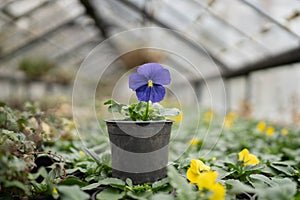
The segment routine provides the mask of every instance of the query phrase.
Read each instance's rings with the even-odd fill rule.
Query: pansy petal
[[[242,150],[238,155],[240,161],[243,161],[248,160],[249,154],[248,148],[247,150],[246,148]]]
[[[199,174],[196,174],[194,173],[192,168],[189,168],[187,171],[186,175],[188,180],[189,180],[191,184],[194,184],[198,182],[199,180]]]
[[[166,91],[164,87],[160,85],[154,84],[153,87],[149,87],[151,88],[150,98],[150,102],[151,100],[153,104],[154,103],[162,101],[164,98]]]
[[[259,160],[258,159],[255,155],[251,154],[249,154],[249,159],[248,157],[249,160],[245,162],[245,165],[250,165],[250,164],[254,165],[259,164]]]
[[[148,87],[147,83],[146,85],[144,85],[136,89],[136,96],[137,96],[139,101],[141,101],[148,102],[150,99],[151,87]]]
[[[136,73],[132,74],[131,74],[129,78],[129,86],[131,89],[135,91],[138,88],[144,85],[148,84],[148,79],[143,75]]]
[[[148,80],[152,80],[153,82],[154,83],[160,85],[165,85],[170,84],[171,80],[170,74],[169,70],[168,70],[164,68],[159,64],[157,63],[148,63],[141,66],[137,69],[137,73],[141,75],[144,75]]]

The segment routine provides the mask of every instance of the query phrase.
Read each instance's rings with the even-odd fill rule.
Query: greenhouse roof
[[[205,61],[205,56],[199,58],[204,52],[202,46],[215,62],[219,68],[223,77],[228,78],[242,75],[246,75],[252,71],[300,62],[300,0],[294,0],[208,0],[116,0],[2,0],[0,4],[0,74],[4,77],[14,74],[18,64],[22,58],[39,54],[46,55],[63,65],[79,65],[92,49],[102,41],[117,33],[134,28],[153,27],[162,27],[179,32],[167,32],[168,45],[186,45],[188,54],[200,59],[202,64],[210,61]],[[174,56],[169,56],[169,63],[176,65],[179,69],[188,74],[191,79],[198,77],[178,59]],[[141,36],[133,35],[126,41],[117,41],[110,47],[117,49],[121,46],[136,40]],[[219,77],[217,70],[201,69],[204,77],[209,78]]]

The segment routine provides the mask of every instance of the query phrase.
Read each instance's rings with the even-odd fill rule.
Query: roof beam
[[[269,69],[279,67],[281,67],[285,65],[289,65],[297,63],[300,63],[300,48],[296,48],[285,52],[262,59],[254,63],[250,63],[250,64],[242,66],[236,70],[232,70],[231,72],[223,73],[222,76],[212,76],[206,77],[202,80],[198,80],[198,81],[213,80],[221,78],[230,79],[228,78],[233,78],[241,76],[246,76],[253,72],[261,70]]]
[[[5,14],[9,16],[10,16],[11,20],[9,21],[4,25],[3,26],[7,25],[14,22],[15,21],[23,17],[31,15],[31,14],[40,9],[53,3],[57,1],[58,0],[48,0],[30,9],[21,15],[19,16],[15,16],[17,17],[11,16],[11,14],[7,10],[6,6],[2,9]]]
[[[62,61],[69,58],[70,57],[78,57],[79,55],[75,53],[74,52],[78,51],[86,46],[91,44],[95,44],[95,45],[99,43],[102,40],[98,40],[95,38],[91,38],[89,39],[84,41],[77,44],[73,47],[65,52],[62,53],[56,56],[55,57],[54,59],[58,62]]]
[[[46,40],[47,42],[47,37],[48,37],[54,34],[63,29],[67,26],[72,25],[72,24],[74,21],[75,20],[81,16],[82,16],[81,12],[80,14],[66,21],[51,29],[45,33],[38,36],[11,51],[10,52],[0,56],[0,63],[3,62],[4,62],[14,57],[19,55],[28,50],[28,48],[29,48],[37,44],[42,41]]]
[[[246,5],[250,7],[262,16],[266,18],[284,30],[291,35],[295,37],[299,40],[300,40],[300,36],[292,31],[287,27],[282,24],[273,18],[268,14],[261,9],[256,6],[247,0],[238,0],[240,1]]]
[[[216,14],[210,9],[199,1],[200,0],[193,0],[197,3],[211,16],[223,24],[229,27],[241,35],[241,36],[246,37],[246,38],[255,42],[259,45],[267,52],[269,52],[268,48],[261,42],[257,40],[253,37],[247,33],[230,23],[220,16]]]
[[[105,38],[109,37],[107,30],[107,28],[110,26],[104,21],[103,21],[100,15],[94,7],[92,1],[90,0],[80,0],[80,2],[84,7],[86,11],[87,16],[88,15],[94,20],[95,24],[101,32],[104,38]]]
[[[262,59],[252,64],[250,64],[243,66],[239,69],[224,74],[223,77],[227,78],[231,78],[240,76],[247,75],[252,72],[265,69],[273,68],[296,63],[300,62],[300,48],[296,48],[291,50],[275,55]]]
[[[190,40],[184,37],[180,34],[176,32],[173,32],[176,37],[181,40],[185,42],[194,49],[202,54],[204,53],[209,55],[212,59],[219,67],[222,73],[223,72],[230,71],[229,67],[222,62],[213,55],[212,54],[212,53],[206,50],[205,52],[201,47],[194,43]],[[135,11],[140,13],[141,14],[149,20],[161,27],[172,30],[174,28],[172,28],[168,25],[162,22],[156,18],[150,13],[149,14],[146,10],[142,10],[137,6],[131,2],[127,0],[116,0],[119,2]]]

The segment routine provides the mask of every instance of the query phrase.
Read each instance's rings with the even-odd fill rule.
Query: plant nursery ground
[[[228,113],[224,119],[218,119],[217,114],[208,110],[204,112],[192,123],[185,127],[180,126],[181,118],[177,116],[173,128],[170,146],[170,156],[167,177],[156,182],[142,185],[133,185],[130,179],[124,181],[116,178],[111,177],[110,150],[107,133],[99,133],[92,127],[86,128],[84,137],[78,137],[74,124],[71,119],[43,111],[35,104],[25,104],[21,110],[12,109],[1,102],[0,112],[0,199],[70,199],[74,200],[95,199],[112,200],[123,199],[184,200],[209,199],[213,200],[224,199],[258,199],[283,200],[300,199],[300,144],[299,129],[294,127],[284,127],[265,121],[258,121],[240,118],[235,112]],[[217,119],[214,123],[210,123],[212,119]]]

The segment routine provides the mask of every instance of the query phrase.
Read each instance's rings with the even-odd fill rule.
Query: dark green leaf
[[[169,178],[164,178],[164,179],[157,181],[152,184],[152,189],[154,190],[158,190],[163,187],[167,185],[166,184],[170,183],[169,182]]]
[[[4,183],[4,187],[6,188],[10,187],[14,187],[18,188],[22,190],[27,194],[29,193],[29,191],[26,185],[21,182],[16,180],[11,180],[13,181],[5,181]]]
[[[123,198],[125,194],[124,192],[120,192],[120,191],[114,188],[106,188],[108,189],[104,189],[104,190],[97,194],[96,199],[101,200],[118,200]]]
[[[104,101],[104,105],[108,105],[117,104],[119,103],[113,100],[109,100],[105,102]]]
[[[293,176],[295,172],[295,170],[291,167],[290,166],[276,165],[272,163],[271,164],[270,166],[275,169],[289,176]]]
[[[99,182],[97,183],[93,183],[89,185],[87,185],[81,188],[83,190],[91,190],[96,188],[101,185]]]
[[[137,193],[131,192],[133,191],[129,191],[127,192],[127,196],[128,196],[136,200],[147,200],[152,196],[152,192],[150,191],[146,191]]]
[[[71,177],[68,177],[58,185],[77,185],[81,187],[87,186],[89,184],[81,180],[77,177],[73,176],[69,176]]]
[[[90,196],[86,193],[82,191],[78,185],[73,185],[75,186],[57,186],[57,189],[61,198],[61,199],[68,200],[88,200]]]
[[[243,193],[248,192],[250,193],[255,192],[254,188],[251,187],[243,183],[238,180],[233,180],[234,179],[230,180],[226,180],[226,182],[225,183],[231,186],[231,188],[229,192],[235,194],[239,194]]]

